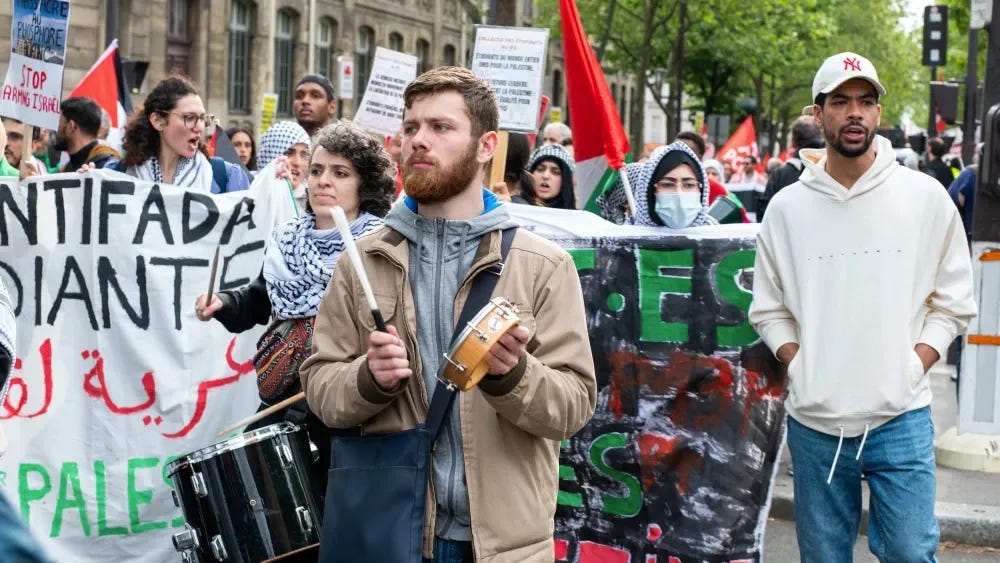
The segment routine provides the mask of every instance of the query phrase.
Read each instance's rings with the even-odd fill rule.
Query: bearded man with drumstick
[[[405,197],[388,212],[384,228],[357,241],[360,257],[388,331],[378,331],[355,266],[347,260],[338,264],[317,315],[312,355],[303,363],[300,374],[309,405],[330,428],[360,428],[364,434],[386,434],[410,429],[423,422],[459,316],[475,276],[491,268],[500,274],[493,295],[503,297],[516,307],[520,324],[508,330],[486,354],[489,372],[476,387],[459,394],[434,448],[423,550],[424,561],[552,561],[560,443],[582,428],[595,411],[596,383],[580,283],[572,258],[561,248],[523,229],[516,231],[501,269],[501,230],[514,226],[504,204],[485,188],[484,168],[497,149],[498,107],[490,86],[466,68],[440,67],[420,76],[406,88],[402,147]]]

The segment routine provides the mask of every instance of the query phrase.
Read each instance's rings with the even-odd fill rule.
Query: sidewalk
[[[970,545],[1000,548],[1000,475],[959,470],[937,466],[937,493],[935,510],[941,531],[941,541]],[[957,423],[957,409],[955,383],[949,378],[955,369],[940,362],[930,372],[933,393],[932,412],[936,434],[939,435]],[[784,520],[793,520],[794,499],[792,477],[788,475],[789,455],[785,446],[774,486],[770,517]],[[862,533],[865,533],[868,515],[868,488],[864,486]]]

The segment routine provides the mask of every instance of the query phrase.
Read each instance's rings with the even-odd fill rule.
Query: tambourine
[[[506,331],[518,324],[520,320],[515,307],[502,297],[495,297],[484,307],[475,316],[462,331],[456,341],[444,356],[445,362],[441,380],[444,384],[462,391],[466,391],[476,386],[487,373],[489,368],[485,358],[488,351]]]

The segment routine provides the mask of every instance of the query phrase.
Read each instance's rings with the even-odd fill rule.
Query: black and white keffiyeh
[[[263,273],[272,308],[272,315],[279,320],[311,317],[316,315],[322,297],[332,275],[334,265],[344,249],[344,243],[338,229],[320,230],[315,229],[315,216],[311,213],[306,213],[276,230],[266,252]],[[363,212],[350,225],[352,236],[357,238],[380,228],[384,220],[371,214]]]
[[[206,192],[211,192],[213,184],[213,173],[211,165],[207,158],[200,152],[196,152],[193,158],[181,157],[178,162],[171,185],[196,189]],[[163,180],[162,169],[157,156],[152,156],[139,165],[128,168],[125,173],[142,180],[162,184]]]
[[[261,137],[257,158],[257,169],[261,170],[280,156],[286,153],[297,144],[303,144],[310,147],[311,140],[307,132],[295,121],[281,121],[271,126]]]

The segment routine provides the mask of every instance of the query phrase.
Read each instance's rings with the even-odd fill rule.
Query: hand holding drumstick
[[[394,390],[412,375],[405,348],[395,327],[391,325],[386,325],[387,332],[374,331],[369,336],[369,346],[367,352],[368,367],[373,377],[380,388],[386,391]]]

